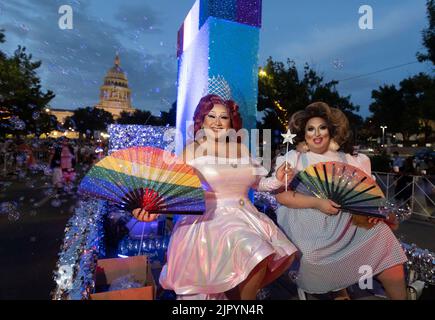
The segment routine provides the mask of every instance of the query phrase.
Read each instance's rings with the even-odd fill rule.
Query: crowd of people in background
[[[59,190],[66,187],[71,189],[76,177],[76,167],[89,168],[107,154],[108,148],[107,141],[95,140],[71,140],[66,138],[52,139],[40,139],[36,138],[28,139],[19,137],[12,139],[0,139],[0,175],[19,178],[31,171],[44,170],[45,174],[50,174],[52,178],[52,186]],[[414,177],[421,177],[423,190],[426,194],[426,203],[428,207],[434,207],[432,202],[435,194],[435,158],[431,153],[415,156],[403,157],[396,151],[391,154],[390,173],[395,175],[395,199],[403,203],[409,202],[412,197],[412,185]],[[277,150],[276,156],[280,155],[282,150]]]
[[[416,175],[435,175],[435,157],[428,153],[427,155],[403,157],[399,155],[399,152],[395,151],[393,154],[391,161],[391,167],[394,173],[398,173],[403,172],[407,174]]]
[[[66,138],[52,139],[37,139],[39,138],[26,139],[22,137],[18,137],[14,139],[0,139],[0,176],[19,179],[33,172],[43,171],[47,175],[52,175],[52,186],[59,190],[66,187],[72,189],[76,176],[76,169],[88,169],[105,155],[107,154],[108,147],[106,142],[98,140],[71,140]]]
[[[434,207],[433,199],[435,198],[435,159],[429,152],[425,155],[403,157],[399,155],[399,152],[395,151],[392,156],[391,163],[391,172],[395,174],[395,188],[394,192],[396,200],[410,204],[413,193],[413,185],[414,179],[418,178],[420,181],[419,186],[425,194],[425,201],[428,208]]]

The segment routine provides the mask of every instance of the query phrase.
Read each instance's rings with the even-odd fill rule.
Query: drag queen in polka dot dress
[[[406,299],[406,290],[403,265],[408,259],[386,221],[375,219],[368,219],[362,224],[360,218],[339,210],[338,205],[331,201],[303,195],[293,191],[287,191],[278,195],[277,200],[281,204],[277,212],[278,223],[282,229],[301,252],[300,266],[296,282],[301,289],[308,293],[319,294],[334,292],[341,296],[346,294],[345,288],[359,282],[362,275],[360,267],[370,267],[385,289],[387,296],[392,299]],[[305,110],[295,113],[290,120],[290,130],[297,135],[298,148],[277,159],[276,165],[280,166],[286,159],[297,173],[307,167],[318,162],[340,161],[360,168],[371,175],[371,167],[369,158],[362,154],[354,156],[345,152],[349,138],[349,124],[345,115],[339,109],[331,108],[326,104],[319,102],[308,106]]]

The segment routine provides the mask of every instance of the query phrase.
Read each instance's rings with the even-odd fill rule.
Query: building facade
[[[131,90],[129,89],[127,76],[120,66],[120,59],[118,55],[116,55],[114,66],[108,71],[106,76],[104,79],[104,84],[100,88],[100,101],[95,107],[103,109],[109,112],[117,119],[123,111],[130,113],[134,112],[134,109],[131,104]]]

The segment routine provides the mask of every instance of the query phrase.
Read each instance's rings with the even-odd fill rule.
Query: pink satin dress
[[[195,168],[203,183],[203,187],[206,192],[206,212],[200,216],[185,216],[178,221],[173,230],[167,254],[167,264],[163,267],[160,277],[160,283],[163,288],[174,291],[178,296],[196,299],[225,299],[223,292],[230,290],[245,280],[256,265],[269,257],[268,271],[272,272],[282,264],[286,262],[288,257],[297,251],[296,247],[292,244],[281,230],[264,214],[258,211],[248,198],[248,190],[253,187],[261,191],[270,191],[278,188],[282,185],[275,177],[265,178],[258,172],[259,166],[254,164],[250,158],[235,159],[219,158],[211,156],[202,156],[188,163]]]

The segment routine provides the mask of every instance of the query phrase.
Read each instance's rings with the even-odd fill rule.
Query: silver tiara
[[[203,92],[203,96],[210,94],[214,94],[219,96],[220,97],[224,100],[232,100],[232,96],[231,89],[228,83],[224,78],[223,76],[219,75],[217,76],[212,76],[212,77],[208,79],[208,83],[206,88],[205,88]]]

